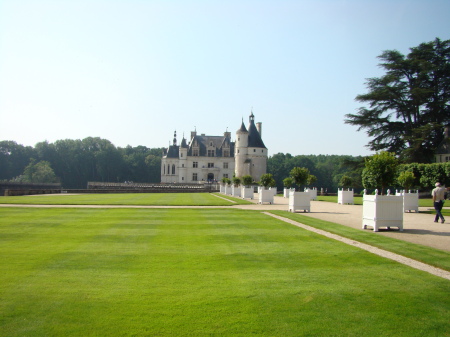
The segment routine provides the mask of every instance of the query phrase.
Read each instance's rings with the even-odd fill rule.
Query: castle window
[[[223,174],[223,178],[228,178],[228,174]]]
[[[228,162],[224,162],[223,164],[223,168],[226,169],[228,169]]]
[[[225,157],[229,157],[230,155],[230,151],[227,149],[223,151],[223,156]]]
[[[197,149],[193,149],[193,156],[199,156],[199,150]]]
[[[198,168],[198,162],[193,162],[193,168]]]
[[[193,181],[197,181],[198,179],[197,173],[193,173],[192,179]]]
[[[175,175],[175,166],[173,163],[172,168],[172,174]]]
[[[215,156],[214,153],[216,151],[212,150],[208,150],[207,155],[209,157],[214,157]]]
[[[208,168],[214,168],[214,163],[208,163]]]
[[[256,152],[256,149],[254,149],[254,152]]]

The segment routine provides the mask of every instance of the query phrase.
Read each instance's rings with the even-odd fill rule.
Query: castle
[[[196,131],[191,132],[189,144],[184,137],[178,146],[176,132],[174,133],[173,144],[163,151],[163,155],[161,163],[161,183],[184,183],[189,184],[193,183],[219,181],[223,178],[242,177],[249,174],[257,183],[262,175],[266,173],[268,152],[261,137],[261,129],[262,123],[255,123],[253,111],[249,117],[249,128],[245,127],[243,120],[241,126],[236,132],[236,142],[231,141],[231,132],[226,131],[222,136],[208,136],[204,134],[198,135]]]

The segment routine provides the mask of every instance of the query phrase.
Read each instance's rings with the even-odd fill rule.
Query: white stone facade
[[[185,183],[189,184],[202,183],[210,181],[219,181],[225,177],[232,179],[233,176],[240,177],[251,175],[255,181],[259,181],[260,176],[266,173],[268,151],[261,139],[261,123],[254,124],[254,117],[253,112],[250,116],[248,132],[242,121],[241,127],[236,133],[236,142],[231,141],[231,132],[225,132],[223,136],[208,136],[204,134],[198,135],[196,131],[192,132],[189,144],[183,136],[182,143],[178,146],[175,132],[172,146],[164,150],[161,165],[161,183]]]

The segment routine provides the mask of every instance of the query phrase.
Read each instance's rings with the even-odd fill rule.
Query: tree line
[[[58,140],[54,143],[44,142],[37,143],[34,147],[21,145],[13,141],[0,141],[0,181],[47,182],[60,182],[64,188],[86,188],[88,181],[115,182],[133,181],[138,182],[160,182],[160,172],[162,152],[162,148],[150,148],[143,146],[132,147],[128,146],[123,148],[115,146],[108,140],[97,137],[88,137],[81,140]]]
[[[284,187],[283,180],[290,177],[291,171],[296,167],[306,168],[312,176],[315,176],[316,180],[311,187],[317,187],[319,190],[323,188],[326,191],[335,193],[341,185],[341,181],[344,176],[352,178],[352,188],[363,188],[361,177],[365,164],[363,156],[335,155],[299,155],[293,156],[290,154],[278,153],[268,158],[268,163],[267,172],[271,174],[276,183],[277,189],[280,190]]]
[[[113,182],[122,182],[127,181],[153,183],[159,183],[161,178],[160,173],[161,168],[162,148],[150,148],[143,146],[132,147],[128,146],[123,148],[114,146],[109,140],[96,137],[90,137],[80,140],[58,140],[53,143],[46,142],[38,142],[34,147],[21,145],[13,141],[0,141],[0,181],[47,182],[60,182],[64,188],[86,188],[88,181]],[[272,174],[279,189],[283,189],[283,179],[289,176],[290,171],[295,167],[307,167],[317,178],[317,187],[336,191],[340,180],[343,175],[351,176],[356,188],[361,187],[361,172],[364,165],[364,157],[359,157],[332,155],[303,155],[293,156],[289,154],[278,153],[268,158],[267,172]]]
[[[109,140],[89,137],[82,140],[65,139],[50,143],[46,141],[38,143],[34,147],[20,145],[13,141],[0,141],[0,181],[10,181],[44,183],[60,182],[64,188],[84,189],[89,181],[112,182],[122,182],[129,181],[145,183],[159,183],[161,178],[161,168],[162,148],[150,148],[143,146],[132,147],[128,146],[123,148],[114,146]],[[288,153],[278,153],[268,158],[267,170],[279,190],[283,189],[286,178],[290,177],[294,168],[305,168],[314,179],[309,185],[333,193],[340,187],[349,187],[359,190],[366,188],[378,188],[382,190],[388,187],[392,188],[406,186],[398,180],[400,174],[404,174],[401,179],[408,178],[408,186],[412,188],[425,189],[431,188],[437,180],[450,186],[450,163],[432,164],[414,163],[406,164],[401,162],[394,153],[382,152],[370,157],[342,155],[300,155],[294,156]]]

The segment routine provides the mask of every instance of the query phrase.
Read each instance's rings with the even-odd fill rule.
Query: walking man
[[[435,210],[436,210],[436,214],[434,222],[438,222],[439,218],[441,219],[441,223],[445,223],[445,219],[441,213],[441,209],[442,210],[445,197],[445,188],[441,186],[441,185],[438,181],[435,185],[435,189],[433,189],[432,193],[432,197]]]

